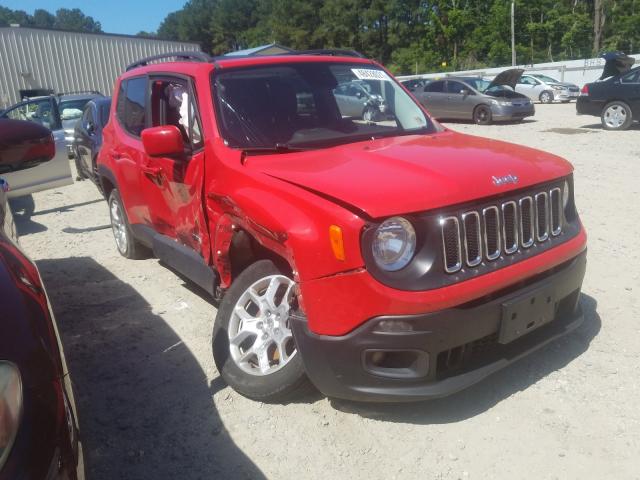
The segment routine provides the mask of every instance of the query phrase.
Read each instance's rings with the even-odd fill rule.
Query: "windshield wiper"
[[[285,143],[277,143],[272,146],[261,146],[239,147],[242,151],[241,156],[241,164],[245,165],[246,157],[252,154],[264,154],[275,153],[280,154],[297,152],[310,150],[310,148],[300,147],[293,146]]]

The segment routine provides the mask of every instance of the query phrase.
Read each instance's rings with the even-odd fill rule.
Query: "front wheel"
[[[541,103],[546,104],[552,103],[554,99],[553,93],[548,91],[543,91],[540,95],[539,100],[540,98]]]
[[[282,274],[271,260],[260,260],[247,267],[237,278],[224,296],[217,313],[213,334],[213,357],[218,370],[227,384],[246,397],[265,402],[285,401],[298,395],[309,386],[301,357],[297,349],[290,326],[289,316],[295,307],[295,283],[288,277]]]
[[[484,105],[480,105],[474,110],[473,117],[474,122],[479,125],[487,125],[491,124],[492,120],[492,114],[491,110],[488,106]]]
[[[601,121],[604,129],[611,130],[625,130],[629,128],[633,120],[632,112],[630,108],[626,103],[619,101],[615,101],[607,104],[604,108],[601,115]]]

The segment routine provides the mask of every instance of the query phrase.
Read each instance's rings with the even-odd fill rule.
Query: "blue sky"
[[[75,0],[58,1],[54,0],[0,0],[0,5],[15,10],[23,10],[31,14],[35,9],[42,8],[53,13],[60,8],[78,8],[101,23],[103,31],[110,33],[135,34],[141,30],[150,31],[155,31],[168,13],[178,10],[183,6],[186,0],[86,0],[79,1]]]

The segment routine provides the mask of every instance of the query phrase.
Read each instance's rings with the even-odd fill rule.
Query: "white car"
[[[577,85],[560,81],[554,78],[541,74],[530,73],[522,75],[515,88],[516,92],[526,95],[533,101],[539,101],[542,103],[551,103],[556,100],[565,103],[578,98],[580,89]]]

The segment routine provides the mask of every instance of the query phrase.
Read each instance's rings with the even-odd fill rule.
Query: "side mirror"
[[[356,93],[356,97],[359,99],[361,99],[363,97],[363,93],[361,91],[357,91]]]
[[[55,143],[52,132],[40,124],[28,121],[0,119],[0,173],[26,169],[39,165],[52,159],[55,155]]]
[[[184,152],[184,144],[182,135],[177,126],[170,125],[148,128],[142,131],[141,135],[142,141],[146,154],[153,157],[170,156],[182,155]]]
[[[465,97],[471,94],[470,90],[464,88],[460,90],[460,94],[464,95],[462,96]]]

